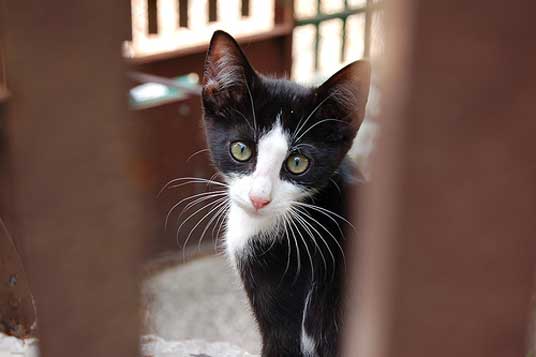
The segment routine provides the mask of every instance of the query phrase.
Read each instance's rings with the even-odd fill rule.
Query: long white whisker
[[[227,211],[230,205],[228,202],[228,205],[224,207],[224,209],[219,213],[219,217],[212,229],[211,235],[213,239],[217,238],[218,237],[216,234],[216,228],[220,225],[221,221],[225,218],[225,214]]]
[[[333,234],[333,233],[329,231],[326,227],[317,220],[310,215],[303,215],[308,218],[314,222],[327,233],[331,237],[338,247],[341,253],[343,258],[343,262],[345,270],[346,270],[346,263],[345,254],[343,248],[337,239]]]
[[[158,198],[166,189],[170,188],[174,188],[182,186],[187,184],[198,183],[204,183],[208,181],[213,184],[228,187],[228,185],[224,183],[217,181],[211,181],[204,178],[188,177],[183,177],[181,178],[176,178],[171,180],[166,183],[158,193],[157,196]],[[170,186],[178,182],[184,181],[185,180],[191,180],[188,182],[184,183],[174,186]]]
[[[334,212],[319,206],[297,201],[293,201],[293,204],[306,207],[317,211],[323,213],[328,217],[331,217],[328,215],[332,215],[346,223],[352,227],[352,229],[356,230],[355,226],[345,218],[342,216]],[[333,220],[333,217],[330,218]]]
[[[347,125],[349,125],[349,123],[338,119],[328,118],[330,119],[324,119],[317,122],[312,125],[306,130],[297,138],[293,141],[297,142],[311,130],[317,126],[323,123],[330,121],[334,121],[343,123]]]
[[[294,139],[299,133],[301,131],[308,121],[314,114],[327,100],[333,96],[336,92],[333,92],[319,103],[312,111],[307,117],[303,123],[300,126],[301,120],[299,121],[296,129],[293,135],[292,134],[292,139]]]
[[[287,256],[287,262],[283,274],[279,283],[280,284],[284,279],[287,273],[290,266],[291,254],[291,246],[290,239],[287,227],[288,221],[287,222],[288,217],[288,213],[286,213],[282,215],[281,219],[283,226],[284,231],[287,244],[288,251]]]
[[[221,230],[223,227],[227,228],[227,223],[224,218],[223,220],[222,218],[221,222],[220,227],[219,226],[217,233],[216,231],[216,236],[219,237],[221,232]],[[225,213],[226,215],[230,210],[230,205],[229,205],[226,210]]]
[[[295,277],[293,281],[293,285],[296,282],[301,271],[301,256],[297,239],[291,225],[289,223],[288,227],[292,235],[295,245],[297,252],[297,268]]]
[[[307,252],[311,268],[311,281],[314,281],[314,265],[312,257],[310,253],[310,251],[306,241],[303,236],[299,229],[294,222],[294,221],[290,220],[291,224],[295,227],[297,232],[301,239],[305,247],[306,251]]]
[[[274,246],[276,244],[276,240],[275,237],[270,237],[268,238],[272,241],[269,247],[262,252],[258,254],[259,257],[264,255],[268,253]]]
[[[197,197],[202,196],[212,195],[216,193],[224,193],[227,191],[213,191],[211,192],[206,192],[189,196],[179,201],[171,207],[166,216],[164,224],[164,229],[167,230],[167,229],[169,218],[172,212],[183,203],[189,200],[194,199]]]
[[[177,242],[178,244],[179,234],[182,228],[191,218],[195,216],[203,210],[212,206],[218,204],[223,200],[226,198],[224,197],[217,199],[214,201],[210,202],[197,210],[189,216],[183,221],[182,221],[177,230],[176,236]],[[185,245],[184,243],[183,247],[183,249]]]
[[[247,118],[243,113],[238,110],[234,108],[230,108],[237,113],[242,117],[253,132],[253,134],[255,134],[255,130],[248,119]]]
[[[225,203],[226,202],[221,202],[221,199],[217,201],[209,204],[202,209],[207,208],[215,203],[216,203],[216,207],[211,208],[208,213],[203,216],[190,231],[190,232],[187,237],[182,246],[183,256],[183,261],[185,257],[184,255],[186,246],[188,243],[193,233],[200,224],[217,208],[223,203]],[[177,241],[178,241],[180,229],[181,227],[177,230]],[[198,210],[194,215],[200,212]]]
[[[203,149],[197,151],[191,155],[187,158],[186,162],[189,162],[191,159],[199,154],[204,153],[202,152],[207,152],[210,150],[207,148]]]
[[[227,187],[228,187],[228,185],[224,183],[217,181],[212,180],[208,180],[204,179],[206,180],[193,180],[169,186],[167,187],[170,189],[176,188],[191,184],[204,184],[206,183],[208,187],[213,184],[218,186]]]
[[[214,179],[220,175],[220,173],[216,171],[210,178],[209,180],[212,182],[214,181]],[[211,183],[207,183],[207,188],[209,187]]]
[[[313,149],[313,150],[317,148],[313,145],[305,143],[300,143],[298,144],[293,146],[292,149],[297,150],[301,148],[302,147],[309,147]]]
[[[304,215],[300,217],[303,219],[303,223],[307,226],[314,231],[321,240],[326,247],[330,255],[332,262],[332,281],[335,273],[336,263],[335,257],[329,245],[320,232],[310,223],[306,221],[307,215],[303,211],[298,208],[292,208],[295,209],[303,214]],[[313,237],[314,239],[314,234],[310,233]],[[327,272],[327,267],[326,269],[326,274]]]
[[[214,194],[212,193],[203,197],[200,197],[189,203],[183,208],[181,212],[177,218],[177,222],[179,222],[183,215],[187,212],[193,207],[198,205],[208,200],[215,198],[222,198],[222,196],[226,196],[227,194],[225,191],[224,193],[220,193]]]
[[[341,193],[342,195],[342,192],[339,186],[333,178],[328,179],[331,181],[336,188],[340,195]]]
[[[218,210],[208,222],[206,226],[202,232],[202,234],[198,242],[198,250],[200,250],[201,244],[204,237],[207,231],[211,224],[216,218],[218,216],[218,212],[220,212],[220,210],[224,209],[227,204],[227,200],[224,200],[221,204],[216,206],[212,209],[197,223],[195,227],[191,230],[190,235],[192,234],[200,223],[215,210]]]
[[[251,105],[251,108],[254,121],[254,130],[255,138],[257,135],[257,124],[255,110],[254,106],[253,97],[248,83],[246,81],[246,86],[248,93]]]
[[[304,217],[302,217],[302,212],[299,210],[292,208],[291,209],[294,213],[295,211],[295,215],[294,217],[301,225],[311,237],[314,244],[316,248],[319,252],[321,256],[322,261],[323,261],[324,270],[327,274],[327,263],[325,257],[321,248],[316,241],[315,237],[313,233],[309,228],[307,225],[308,222],[306,222]],[[320,239],[323,240],[323,237],[319,234],[318,234]],[[326,243],[326,247],[330,250],[329,246]],[[332,255],[332,259],[334,260],[333,254],[329,253]]]
[[[182,216],[192,208],[206,201],[215,198],[222,199],[220,198],[226,198],[221,196],[227,196],[227,193],[218,193],[220,194],[216,194],[208,196],[197,198],[196,200],[189,203],[185,206],[184,207],[181,212],[177,218],[177,222],[179,222]]]
[[[228,204],[223,211],[220,216],[220,218],[218,222],[213,226],[212,232],[212,236],[214,240],[214,250],[217,251],[217,245],[219,236],[220,238],[220,234],[223,224],[225,223],[225,219],[228,212],[230,208],[230,204]],[[219,225],[218,229],[215,236],[215,227]]]

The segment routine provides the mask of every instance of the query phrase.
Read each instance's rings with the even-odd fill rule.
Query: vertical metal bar
[[[344,16],[343,18],[342,16],[342,27],[341,42],[342,40],[341,46],[340,61],[341,63],[345,61],[346,53],[346,41],[347,21],[348,16]],[[348,0],[344,0],[344,11],[346,11],[349,9]]]
[[[179,27],[187,28],[189,25],[188,0],[179,0],[178,3],[179,23]]]
[[[148,33],[151,34],[158,34],[158,0],[147,0],[147,4],[148,24]]]
[[[319,68],[319,52],[320,32],[320,22],[316,23],[315,24],[315,28],[314,49],[314,68],[315,72],[318,72]],[[317,0],[317,15],[321,15],[321,0]]]
[[[241,15],[242,17],[246,17],[250,16],[250,0],[242,0],[241,3]]]
[[[214,22],[218,20],[217,3],[218,0],[209,0],[208,3],[209,22]]]
[[[127,106],[125,70],[120,51],[129,14],[126,0],[112,5],[107,0],[79,2],[60,0],[54,2],[28,1],[6,1],[6,59],[12,93],[5,117],[9,139],[10,173],[16,183],[13,190],[18,236],[22,242],[25,262],[32,290],[37,301],[41,357],[137,356],[139,348],[138,274],[146,213],[134,184],[131,163],[134,156],[134,146]]]
[[[534,99],[536,95],[536,43],[525,39],[533,38],[536,3],[531,0],[520,0],[512,11],[505,15],[503,0],[481,0],[453,2],[431,2],[427,0],[403,0],[391,3],[400,10],[409,9],[414,11],[405,21],[387,19],[389,40],[385,57],[393,62],[387,72],[391,76],[385,86],[386,109],[368,200],[361,205],[368,210],[361,218],[363,232],[355,269],[359,270],[350,283],[350,304],[346,356],[396,357],[496,357],[525,355],[529,308],[536,264],[536,184],[536,142],[533,135],[536,130]],[[412,34],[401,36],[405,31],[416,31]],[[461,59],[452,53],[464,53]]]
[[[372,22],[373,12],[375,11],[375,7],[373,5],[373,0],[367,0],[366,4],[365,21],[365,26],[364,53],[365,57],[370,57],[371,45],[371,40],[372,34],[371,36]]]
[[[294,0],[288,0],[286,1],[275,1],[274,8],[274,20],[276,24],[291,28],[295,28],[294,7]],[[289,31],[289,33],[278,40],[281,51],[281,68],[280,72],[281,74],[289,77],[292,72],[292,49],[293,33]]]

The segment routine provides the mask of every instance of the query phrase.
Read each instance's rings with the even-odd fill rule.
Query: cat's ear
[[[225,100],[233,99],[240,100],[247,93],[248,87],[248,83],[252,81],[255,73],[235,39],[227,33],[223,31],[216,31],[213,35],[211,40],[205,62],[202,83],[203,99],[223,104]]]
[[[353,128],[358,129],[365,115],[365,110],[369,92],[371,70],[369,62],[365,60],[358,60],[346,66],[333,75],[320,86],[317,93],[320,95],[320,99],[334,103],[345,112],[345,116],[341,119],[351,121]]]

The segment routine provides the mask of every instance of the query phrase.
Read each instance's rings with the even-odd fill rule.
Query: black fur
[[[337,356],[341,319],[342,293],[345,265],[343,250],[345,244],[344,233],[349,227],[339,216],[348,219],[346,205],[347,189],[355,172],[346,156],[362,120],[368,93],[369,68],[365,62],[357,62],[344,68],[318,88],[308,88],[287,80],[267,78],[256,73],[249,64],[236,42],[224,32],[217,31],[212,39],[206,61],[203,82],[203,106],[207,139],[214,164],[224,174],[254,172],[256,161],[255,151],[251,160],[245,163],[234,160],[229,153],[230,144],[238,140],[249,143],[253,150],[260,134],[273,126],[275,118],[279,117],[284,130],[293,133],[305,118],[312,114],[302,132],[312,127],[302,138],[292,143],[290,151],[297,151],[310,158],[310,167],[302,175],[293,175],[282,165],[280,172],[281,179],[290,181],[314,193],[304,201],[322,209],[301,208],[306,212],[309,221],[319,234],[313,236],[296,221],[292,227],[297,237],[303,236],[305,240],[297,239],[298,248],[280,231],[281,238],[270,241],[251,239],[252,253],[244,257],[237,257],[237,264],[263,339],[262,357],[303,356],[301,349],[302,318],[308,293],[312,291],[304,322],[305,330],[316,341],[315,356]],[[328,118],[337,119],[328,121],[315,125]],[[255,109],[254,121],[252,101]]]

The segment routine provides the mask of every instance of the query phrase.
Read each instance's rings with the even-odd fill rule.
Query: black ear
[[[211,40],[205,62],[202,83],[204,100],[212,101],[216,104],[223,104],[222,101],[230,99],[240,100],[249,90],[248,86],[255,74],[255,73],[235,39],[227,33],[222,31],[216,31],[213,35]]]
[[[344,117],[339,119],[351,121],[353,128],[358,129],[365,115],[365,110],[369,92],[370,80],[370,65],[368,61],[364,60],[358,60],[346,66],[333,75],[317,89],[321,99],[334,103],[345,113]]]

